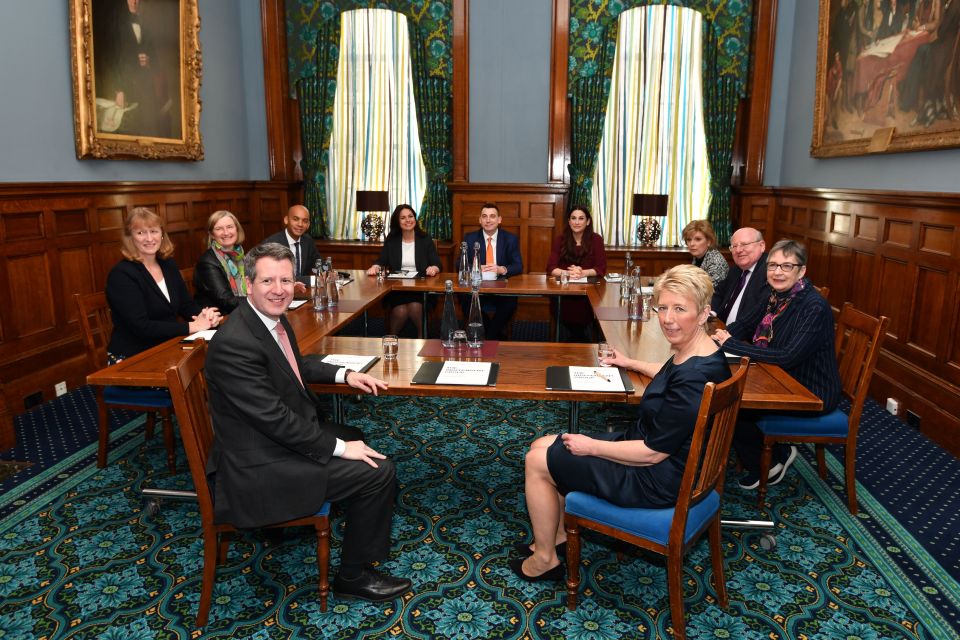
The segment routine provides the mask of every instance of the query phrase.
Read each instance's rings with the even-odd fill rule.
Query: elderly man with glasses
[[[732,235],[730,248],[734,263],[734,267],[730,269],[726,277],[717,287],[711,301],[711,308],[718,318],[727,324],[731,324],[742,314],[762,304],[769,294],[766,281],[765,266],[767,259],[764,240],[760,232],[753,228],[746,227],[738,230]]]
[[[823,413],[832,412],[838,405],[841,395],[841,383],[834,349],[835,325],[830,304],[806,278],[807,249],[802,244],[793,240],[780,240],[772,247],[764,269],[769,293],[766,303],[742,311],[740,318],[725,330],[719,330],[713,335],[727,353],[750,356],[752,362],[776,364],[823,401]],[[748,411],[741,411],[734,437],[734,446],[741,461],[749,474],[738,483],[742,489],[754,489],[758,487],[762,435],[756,425],[757,413]],[[794,446],[777,445],[774,449],[772,464],[768,478],[770,485],[780,482],[798,453]]]

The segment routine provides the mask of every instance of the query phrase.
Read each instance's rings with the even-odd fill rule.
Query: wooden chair
[[[889,318],[883,315],[878,319],[855,309],[851,303],[845,302],[840,312],[836,328],[835,349],[840,372],[842,393],[851,403],[849,416],[838,409],[826,415],[806,416],[794,414],[767,414],[756,423],[764,436],[760,473],[758,504],[762,507],[765,499],[768,472],[771,465],[773,444],[783,442],[815,442],[819,476],[826,480],[824,444],[845,444],[845,479],[849,509],[852,514],[857,515],[855,467],[856,447],[860,418]]]
[[[203,371],[206,353],[206,343],[199,339],[192,350],[188,351],[178,364],[167,369],[166,375],[200,508],[204,547],[204,560],[200,600],[196,620],[196,627],[204,627],[207,623],[217,565],[226,559],[231,535],[237,530],[232,524],[214,522],[213,499],[206,475],[206,465],[214,436],[212,423],[207,408],[207,387]],[[311,526],[315,529],[317,541],[317,562],[319,573],[320,611],[326,611],[329,588],[328,572],[329,566],[329,517],[330,503],[325,503],[317,514],[271,525],[270,527]]]
[[[704,390],[676,506],[662,509],[624,508],[583,492],[571,492],[566,496],[565,525],[567,533],[567,601],[570,611],[576,608],[580,579],[579,570],[581,547],[580,528],[590,529],[665,556],[667,560],[667,579],[674,635],[677,639],[685,639],[685,627],[682,582],[683,556],[704,531],[708,531],[718,601],[722,607],[727,607],[720,524],[720,511],[725,469],[748,370],[748,358],[743,357],[738,371],[729,379],[721,384],[708,383]]]
[[[195,296],[194,273],[196,268],[192,267],[180,269],[180,273],[183,280],[191,297]]]
[[[169,471],[176,472],[175,441],[171,417],[172,403],[169,393],[161,389],[105,386],[94,385],[99,417],[98,432],[99,436],[97,465],[101,468],[106,467],[109,444],[109,408],[123,409],[146,412],[146,435],[148,439],[153,437],[156,412],[160,412]],[[79,324],[90,371],[96,371],[105,367],[107,362],[106,350],[113,327],[109,306],[103,291],[89,294],[74,294],[79,314]]]

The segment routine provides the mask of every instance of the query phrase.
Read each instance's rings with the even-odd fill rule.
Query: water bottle
[[[468,251],[468,245],[464,240],[460,245],[460,253],[458,273],[458,281],[460,286],[468,286],[470,273],[467,253]]]
[[[472,287],[472,298],[468,317],[467,332],[467,347],[477,349],[482,348],[485,336],[482,312],[479,296],[479,285]]]
[[[447,348],[454,348],[454,333],[459,329],[454,303],[453,284],[451,280],[445,280],[445,291],[443,313],[442,313],[440,330],[442,347]]]
[[[318,258],[313,265],[312,272],[314,276],[313,286],[315,287],[320,285],[322,274],[322,261]]]
[[[473,252],[473,258],[472,267],[470,273],[470,286],[475,289],[479,289],[482,279],[482,271],[481,271],[479,254],[480,248],[480,243],[478,241],[474,243]]]
[[[313,289],[313,307],[315,311],[324,311],[327,307],[327,288],[321,271],[317,277],[317,282]]]
[[[327,309],[334,310],[338,305],[339,300],[338,279],[337,273],[333,268],[331,257],[327,257],[324,268],[325,270],[325,278],[327,290]]]
[[[625,262],[624,275],[630,275],[633,267],[633,262],[630,253],[626,251],[625,256]]]

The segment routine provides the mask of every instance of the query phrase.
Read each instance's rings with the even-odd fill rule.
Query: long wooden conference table
[[[639,403],[648,379],[632,371],[629,375],[634,386],[633,394],[550,390],[546,389],[546,368],[550,366],[596,366],[596,345],[579,343],[502,342],[488,344],[483,353],[473,349],[460,354],[443,353],[437,340],[400,340],[398,359],[390,361],[380,359],[369,372],[390,384],[384,394],[454,397],[491,397],[513,399],[570,401],[570,428],[576,431],[579,402]],[[419,292],[430,295],[443,293],[445,279],[456,281],[456,275],[442,273],[430,278],[379,281],[359,270],[351,272],[354,280],[342,288],[339,305],[335,311],[315,312],[309,302],[287,313],[302,353],[381,355],[380,339],[334,335],[357,318],[366,319],[366,312],[392,290]],[[619,285],[604,282],[561,285],[543,274],[527,274],[483,284],[482,293],[533,296],[587,296],[605,338],[629,357],[650,361],[665,362],[671,352],[655,318],[645,322],[627,320],[626,307],[620,303]],[[779,367],[765,364],[750,364],[742,406],[751,409],[813,411],[823,408],[820,400]],[[175,338],[87,376],[87,382],[100,390],[105,385],[166,387],[165,371],[179,362],[187,345]],[[415,385],[410,382],[422,363],[446,359],[491,361],[500,363],[496,386]],[[311,385],[319,393],[356,394],[348,385]],[[455,287],[456,292],[469,292],[469,288]]]

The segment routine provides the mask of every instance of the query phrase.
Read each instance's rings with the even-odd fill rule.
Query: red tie
[[[492,240],[488,235],[487,240],[486,251],[485,264],[490,265],[495,264],[495,259],[494,252],[492,246]]]
[[[280,344],[288,362],[293,370],[297,378],[303,387],[303,383],[297,362],[295,358],[289,338],[281,322],[278,321],[275,327],[279,340]]]

